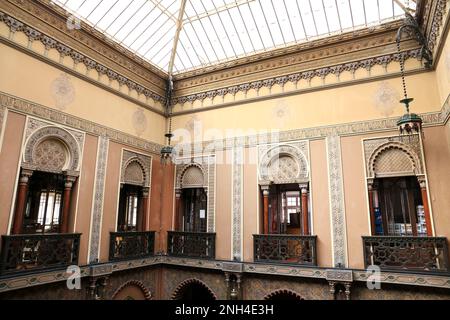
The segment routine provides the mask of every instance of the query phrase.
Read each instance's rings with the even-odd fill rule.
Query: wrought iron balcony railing
[[[152,256],[154,255],[155,231],[150,231],[148,232],[110,232],[110,245],[109,260],[112,261],[125,260],[129,260],[143,258]]]
[[[254,235],[254,262],[261,262],[288,263],[315,266],[317,265],[317,255],[316,244],[317,236],[306,236],[284,235]]]
[[[215,243],[216,233],[200,233],[186,232],[168,231],[168,256],[186,257],[197,258],[211,259],[215,259]]]
[[[400,270],[449,272],[448,246],[446,237],[422,237],[400,236],[373,236],[369,237],[363,237],[365,267],[375,265],[385,270]]]
[[[80,241],[80,234],[30,234],[26,235],[18,235],[2,236],[2,247],[0,257],[0,275],[22,272],[33,272],[52,269],[62,269],[68,266],[78,264]]]

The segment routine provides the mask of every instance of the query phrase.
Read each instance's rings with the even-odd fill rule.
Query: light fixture
[[[405,105],[406,113],[396,122],[401,135],[409,135],[422,132],[422,122],[420,115],[410,112],[410,103],[415,99],[408,97],[405,76],[405,56],[401,52],[400,45],[402,34],[405,28],[410,34],[413,33],[418,41],[422,46],[419,58],[425,58],[426,61],[425,66],[430,67],[432,62],[430,53],[426,45],[426,41],[421,32],[418,23],[412,15],[405,11],[406,18],[404,24],[398,31],[396,39],[398,53],[400,66],[404,98],[399,102]]]
[[[165,108],[166,106],[166,111],[169,121],[168,132],[164,135],[167,140],[167,145],[163,146],[160,152],[161,162],[164,166],[171,163],[173,159],[174,152],[174,148],[171,144],[171,141],[174,135],[172,133],[172,109],[171,102],[172,98],[173,84],[172,78],[170,75],[167,81],[166,96]]]

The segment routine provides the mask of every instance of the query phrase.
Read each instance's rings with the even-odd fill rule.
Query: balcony
[[[254,235],[254,262],[284,263],[315,266],[317,265],[317,257],[316,244],[317,236],[277,235]]]
[[[204,233],[184,232],[168,231],[168,249],[167,251],[169,256],[182,257],[196,258],[207,259],[215,259],[215,243],[216,233]]]
[[[365,268],[374,265],[378,266],[384,270],[397,270],[420,271],[445,272],[449,272],[449,263],[447,239],[443,237],[435,237],[383,236],[373,236],[371,237],[363,237]]]
[[[2,236],[2,247],[0,257],[0,275],[24,272],[33,272],[45,270],[59,269],[63,269],[71,265],[77,265],[78,261],[80,242],[80,234],[31,234],[27,235],[20,235]]]
[[[147,232],[110,232],[110,244],[109,261],[131,260],[149,257],[154,255],[155,232],[151,231]]]

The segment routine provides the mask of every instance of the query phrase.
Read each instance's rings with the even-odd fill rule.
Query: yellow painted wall
[[[71,75],[67,75],[73,86],[74,92],[74,101],[67,105],[63,112],[130,134],[137,136],[139,133],[133,125],[133,115],[140,109],[147,120],[146,130],[139,136],[157,143],[163,143],[166,122],[164,117],[96,86]],[[64,72],[17,50],[0,43],[0,70],[2,70],[0,78],[0,91],[50,107],[56,108],[56,102],[53,93],[52,85]]]
[[[442,105],[450,94],[450,32],[447,32],[445,39],[443,39],[444,43],[443,47],[442,52],[437,63],[436,70],[437,85],[439,90],[440,101]],[[447,27],[450,28],[450,23]]]
[[[398,101],[402,98],[401,80],[397,78],[380,81],[376,81],[349,86],[300,94],[250,103],[243,103],[235,106],[176,116],[173,118],[174,128],[185,129],[191,127],[194,120],[199,124],[202,132],[214,128],[217,132],[217,139],[221,135],[226,136],[229,129],[233,130],[231,136],[247,134],[267,130],[287,130],[322,126],[384,118],[388,115],[392,117],[401,116],[405,111]],[[440,100],[434,72],[426,72],[406,77],[409,92],[415,99],[411,109],[416,113],[420,113],[440,110],[442,106]],[[383,87],[388,87],[391,92],[395,92],[393,101],[384,108],[376,103],[378,94]],[[284,117],[277,117],[280,112]],[[241,132],[237,132],[240,128]]]

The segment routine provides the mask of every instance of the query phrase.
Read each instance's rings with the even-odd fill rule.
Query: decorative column
[[[427,188],[425,177],[418,177],[419,184],[420,184],[422,199],[423,204],[424,208],[425,221],[427,230],[427,236],[431,237],[433,234],[431,219],[429,201],[428,197]]]
[[[301,197],[302,213],[302,217],[303,235],[305,236],[309,235],[309,225],[308,198],[308,184],[300,184],[299,186],[301,190]]]
[[[269,186],[261,186],[261,190],[263,191],[263,233],[265,234],[269,234]]]
[[[372,236],[376,235],[376,222],[375,224],[376,219],[374,209],[374,195],[373,184],[374,180],[373,179],[369,179],[368,182],[368,186],[367,184],[368,190],[369,208],[371,227],[371,232]]]
[[[142,204],[143,208],[142,212],[142,216],[141,231],[147,231],[148,215],[149,202],[149,198],[150,188],[148,187],[143,187],[142,192]]]
[[[73,185],[77,178],[74,176],[66,175],[65,178],[65,185],[63,199],[63,208],[61,220],[61,226],[60,233],[68,233],[69,231],[69,218],[70,208],[71,196]]]
[[[28,189],[29,179],[32,176],[33,172],[32,170],[22,169],[20,174],[18,191],[17,202],[15,213],[15,217],[13,227],[12,234],[20,234],[22,231],[26,206]]]

